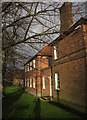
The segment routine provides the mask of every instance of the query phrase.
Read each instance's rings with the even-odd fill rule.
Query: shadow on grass
[[[37,98],[33,100],[33,102],[30,107],[30,112],[28,116],[29,119],[32,120],[40,120],[41,106],[40,100],[41,99]]]
[[[76,115],[77,115],[82,118],[87,118],[87,114],[84,114],[74,109],[64,105],[62,103],[58,103],[51,101],[47,102],[55,106],[64,110],[68,112],[70,112]]]
[[[2,100],[2,117],[3,119],[7,118],[8,114],[13,110],[14,106],[20,98],[21,96],[24,92],[24,90],[20,88],[20,89],[17,90],[11,93],[7,94],[6,95]]]
[[[36,119],[40,120],[41,107],[41,105],[39,97],[38,97],[35,103],[34,110],[33,109],[34,119]]]

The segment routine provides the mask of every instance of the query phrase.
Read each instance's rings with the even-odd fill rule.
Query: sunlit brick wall
[[[75,30],[69,34],[70,35],[64,37],[63,39],[56,43],[55,42],[56,46],[58,43],[58,47],[59,53],[58,51],[59,56],[57,60],[52,59],[53,66],[52,70],[53,82],[53,95],[54,99],[58,99],[59,96],[60,101],[61,100],[62,100],[66,101],[68,105],[74,108],[83,112],[85,112],[86,100],[86,91],[85,86],[87,85],[86,80],[86,54],[85,50],[86,50],[84,42],[84,35],[82,30],[82,26],[79,26],[81,27],[76,30]],[[60,85],[60,89],[59,94],[57,97],[57,91],[55,89],[55,80],[54,76],[55,72],[59,72]]]

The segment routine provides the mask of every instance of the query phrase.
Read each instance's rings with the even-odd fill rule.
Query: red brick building
[[[45,47],[39,52],[31,59],[25,64],[25,82],[26,90],[27,90],[31,93],[35,95],[43,97],[44,96],[51,96],[50,84],[52,83],[50,83],[51,79],[51,52],[52,54],[51,50],[51,46],[47,46]]]
[[[79,20],[74,24],[72,22],[72,8],[71,10],[72,4],[70,3],[64,3],[62,7],[60,9],[60,19],[61,21],[60,36],[56,39],[48,46],[44,48],[39,52],[30,60],[25,64],[25,84],[30,92],[38,96],[52,96],[53,100],[61,103],[75,109],[84,113],[87,113],[87,66],[87,20],[86,18],[82,18]],[[51,66],[49,60],[50,62],[52,57],[52,64]],[[35,66],[34,64],[35,62]]]
[[[62,27],[61,34],[57,39],[53,41],[50,45],[53,46],[52,51],[52,71],[53,89],[53,99],[54,101],[58,101],[73,108],[82,112],[87,112],[87,74],[87,20],[86,18],[82,18],[74,24],[70,27],[69,28],[70,24],[69,24],[68,28],[64,26],[64,30],[63,29],[63,25]],[[67,24],[68,20],[64,19],[63,16],[61,15],[63,17],[62,18],[61,18],[64,23],[65,20],[65,24]],[[66,6],[63,5],[61,14],[63,13],[64,11]],[[68,16],[70,14],[66,13],[69,14],[66,16],[70,18],[71,14]],[[72,25],[72,20],[71,22],[69,21]],[[70,20],[72,19],[68,19]],[[61,24],[62,25],[62,21]],[[70,7],[69,8],[70,10]],[[61,12],[61,9],[60,10]],[[65,30],[65,33],[64,31]]]

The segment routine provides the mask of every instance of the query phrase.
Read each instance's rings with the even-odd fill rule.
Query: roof
[[[70,28],[69,28],[58,37],[52,42],[48,45],[41,49],[41,51],[40,51],[27,62],[23,65],[25,65],[34,59],[38,56],[42,56],[40,55],[45,56],[52,56],[51,50],[51,46],[52,46],[57,42],[64,38],[64,37],[68,35],[76,29],[78,28],[78,26],[84,23],[85,24],[87,24],[87,19],[85,16],[84,18],[80,18],[76,23],[71,25]]]
[[[49,45],[45,46],[42,50],[37,53],[37,55],[41,55],[50,56],[52,55],[51,48],[51,46],[47,46]]]
[[[52,46],[47,46],[49,45],[46,46],[43,48],[35,55],[24,64],[24,66],[30,62],[38,56],[52,56],[51,47]]]
[[[68,35],[76,29],[78,28],[78,26],[84,23],[85,24],[87,24],[87,18],[85,16],[84,18],[80,18],[76,23],[71,25],[70,28],[69,28],[64,32],[61,34],[59,34],[61,35],[54,40],[54,41],[49,44],[49,45],[53,45],[57,42],[64,38],[64,37]]]

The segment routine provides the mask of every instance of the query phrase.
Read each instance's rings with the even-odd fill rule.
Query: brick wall
[[[86,101],[86,93],[85,86],[86,78],[85,69],[86,71],[85,64],[85,51],[84,40],[82,28],[81,26],[80,28],[76,30],[55,44],[58,46],[58,59],[54,61],[54,59],[52,59],[53,67],[52,66],[53,84],[53,96],[54,100],[55,100],[59,99],[60,101],[63,100],[67,103],[66,104],[74,108],[83,112],[85,111]],[[55,84],[54,80],[55,80],[54,76],[55,72],[59,72],[60,85],[60,89],[59,94],[58,96],[56,89],[55,91]]]
[[[60,16],[61,26],[60,31],[62,32],[66,31],[68,27],[71,27],[69,26],[73,23],[72,16],[72,3],[70,2],[66,2],[61,6],[60,11]]]
[[[86,103],[86,108],[87,106],[87,25],[85,24],[84,26],[84,23],[82,27],[83,27],[84,40],[84,42],[86,55],[85,61],[86,61],[85,67],[86,66],[85,70],[85,74],[86,78],[85,85],[86,90],[85,91]]]
[[[41,70],[42,78],[44,76],[46,80],[46,88],[44,90],[42,86],[42,96],[50,96],[50,84],[51,74],[51,70],[49,66],[48,68]],[[43,87],[43,83],[42,81],[42,85]]]
[[[47,56],[42,56],[38,55],[35,59],[36,59],[36,68],[33,69],[26,72],[25,73],[25,80],[26,78],[28,80],[29,78],[29,82],[31,77],[32,79],[32,85],[33,83],[33,78],[36,77],[36,88],[35,88],[28,86],[30,85],[26,86],[26,90],[27,90],[31,93],[40,97],[43,96],[50,96],[50,77],[49,79],[51,72],[51,70],[49,66],[48,68],[49,64],[49,57]],[[43,89],[42,78],[43,74],[46,78],[46,89]]]
[[[41,59],[41,69],[44,68],[48,67],[48,57],[46,56],[42,56]]]
[[[32,87],[34,86],[30,87],[30,78],[32,79],[32,86],[33,84],[33,78],[36,77],[36,70],[30,70],[32,71],[27,71],[25,74],[25,78],[28,83],[29,81],[29,84],[26,85],[26,90],[27,90],[34,94],[35,96],[36,94],[36,88]]]

